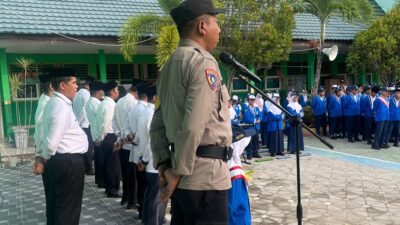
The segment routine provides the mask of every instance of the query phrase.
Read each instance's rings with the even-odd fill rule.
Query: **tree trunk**
[[[323,45],[324,47],[325,31],[326,27],[325,20],[321,20],[321,31],[320,35],[319,48],[317,51],[317,65],[315,73],[314,83],[311,91],[312,96],[316,95],[317,93],[318,87],[319,89],[321,71],[322,65],[323,54],[322,53]]]

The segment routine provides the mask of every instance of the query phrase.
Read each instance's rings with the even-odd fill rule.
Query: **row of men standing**
[[[326,129],[327,127],[327,113],[329,120],[329,132],[332,139],[343,138],[347,137],[348,142],[363,141],[358,137],[362,133],[363,140],[372,145],[372,149],[378,150],[382,148],[389,148],[388,142],[394,136],[394,146],[399,147],[398,141],[400,132],[399,126],[400,120],[400,109],[399,105],[400,95],[400,89],[396,89],[389,91],[386,87],[372,86],[367,85],[364,89],[366,93],[362,93],[358,87],[354,85],[348,87],[345,94],[343,88],[332,86],[333,91],[327,99],[325,96],[325,90],[321,89],[318,90],[318,95],[314,96],[311,102],[314,114],[316,131],[318,135],[322,126],[324,136],[327,135]]]
[[[46,198],[46,210],[47,224],[78,224],[81,210],[84,181],[84,175],[93,175],[93,152],[94,160],[95,180],[99,188],[104,188],[108,198],[121,197],[119,193],[120,180],[122,171],[123,189],[121,205],[127,204],[128,209],[137,208],[141,219],[144,211],[148,215],[143,217],[144,224],[162,224],[164,220],[165,204],[158,203],[159,187],[158,171],[153,168],[149,137],[149,133],[156,97],[155,85],[138,80],[134,80],[128,94],[115,103],[119,96],[118,85],[116,81],[110,81],[106,84],[86,78],[82,88],[77,93],[77,82],[74,70],[58,68],[42,73],[39,77],[45,92],[40,97],[35,117],[35,131],[36,161],[33,167],[34,174],[42,174]],[[149,185],[147,189],[145,211],[143,207],[144,190],[146,181]],[[74,168],[67,167],[70,160]],[[159,217],[150,216],[159,213]],[[119,150],[123,143],[123,150]]]

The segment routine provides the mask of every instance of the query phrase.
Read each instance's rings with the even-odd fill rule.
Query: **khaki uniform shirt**
[[[231,187],[230,177],[227,163],[221,160],[208,158],[201,158],[196,156],[196,151],[199,146],[215,145],[222,146],[231,146],[232,135],[228,103],[230,97],[226,87],[223,83],[217,62],[213,56],[193,41],[186,39],[181,41],[178,48],[172,55],[165,65],[157,82],[157,91],[160,102],[160,107],[155,113],[153,118],[150,132],[154,163],[156,165],[169,159],[171,160],[174,171],[182,176],[177,188],[193,190],[225,190]],[[174,143],[175,149],[173,154],[168,147],[170,143]]]

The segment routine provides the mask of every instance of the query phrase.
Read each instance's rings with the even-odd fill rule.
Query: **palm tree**
[[[137,46],[141,41],[149,40],[154,38],[156,43],[155,47],[156,49],[156,53],[157,65],[161,68],[175,49],[177,48],[179,40],[179,35],[172,19],[168,13],[179,4],[183,0],[158,0],[159,4],[165,15],[161,16],[145,14],[147,15],[137,15],[129,17],[121,29],[119,41],[120,47],[120,51],[126,61],[130,62],[134,61],[132,57],[135,54]],[[153,38],[145,39],[149,37],[153,35]]]
[[[322,55],[322,50],[324,46],[324,42],[326,35],[326,27],[328,19],[334,16],[342,16],[350,22],[356,21],[367,21],[371,18],[372,12],[372,7],[368,0],[294,0],[293,3],[294,8],[299,12],[304,13],[309,13],[319,18],[320,24],[320,37],[319,46],[317,50],[317,65],[315,74],[315,78],[312,89],[312,95],[316,94],[320,81],[320,75],[321,71],[323,54]]]

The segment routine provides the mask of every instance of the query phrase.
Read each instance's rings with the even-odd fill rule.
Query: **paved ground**
[[[332,141],[336,147],[335,152],[318,149],[321,145],[314,138],[305,138],[306,145],[315,147],[305,149],[312,156],[305,156],[301,158],[303,203],[304,213],[304,224],[323,225],[400,225],[400,164],[384,161],[400,162],[400,148],[393,148],[389,150],[373,151],[365,143],[357,144],[349,144],[343,140]],[[255,171],[249,187],[253,218],[253,224],[288,225],[296,224],[296,179],[295,160],[293,156],[287,159],[276,159],[272,161],[254,162],[245,168]],[[32,175],[30,171],[31,164],[8,168],[0,168],[0,225],[45,224],[45,211],[43,187],[41,177]],[[93,177],[87,177],[85,187],[81,224],[140,224],[133,218],[138,214],[133,210],[127,211],[119,205],[119,200],[106,198],[102,190],[95,188]],[[373,157],[381,160],[372,159],[366,157]]]

